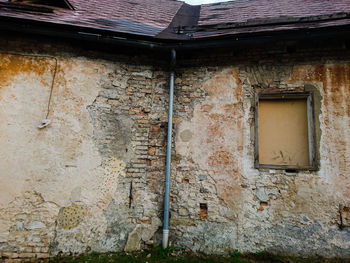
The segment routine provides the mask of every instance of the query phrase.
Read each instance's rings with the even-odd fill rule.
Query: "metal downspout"
[[[175,49],[171,49],[171,62],[170,67],[171,65],[170,80],[169,97],[168,120],[167,142],[166,161],[166,172],[165,183],[164,206],[164,212],[163,231],[162,248],[168,248],[169,230],[169,206],[170,188],[171,166],[171,160],[172,138],[172,134],[173,112],[173,105],[174,85],[174,81],[176,57],[176,53]]]

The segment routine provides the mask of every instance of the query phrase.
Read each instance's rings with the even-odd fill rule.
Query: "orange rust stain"
[[[350,226],[350,211],[349,207],[345,207],[342,209],[342,213],[343,225],[348,226]]]
[[[291,79],[295,81],[314,81],[319,82],[324,80],[325,65],[318,65],[316,66],[309,66],[295,67],[293,68],[292,77]]]
[[[330,158],[332,158],[331,163],[337,165],[338,169],[337,174],[334,175],[334,183],[339,191],[344,194],[344,198],[347,198],[350,194],[350,184],[349,180],[350,170],[350,159],[349,161],[350,153],[350,135],[349,131],[350,111],[350,81],[349,77],[350,73],[350,66],[345,66],[335,65],[335,66],[328,68],[329,81],[327,87],[324,86],[324,101],[327,101],[328,107],[325,113],[325,117],[331,129],[326,129],[326,135],[329,142],[329,146],[331,151]]]
[[[208,93],[208,94],[211,98],[215,98],[223,95],[227,93],[227,87],[231,87],[234,82],[238,87],[242,87],[241,86],[241,84],[238,74],[239,76],[239,71],[236,69],[234,69],[229,71],[222,74],[219,74],[213,77],[210,81],[206,83],[203,87]],[[241,88],[237,88],[235,91],[235,96],[239,98],[240,98],[242,94],[242,90]]]
[[[225,87],[227,84],[228,80],[226,75],[217,75],[219,76],[215,76],[213,80],[204,87],[207,91],[209,96],[216,96],[222,94],[226,92]],[[215,83],[215,85],[211,85],[214,83]]]
[[[318,82],[322,83],[322,114],[325,127],[322,129],[323,142],[327,145],[326,149],[327,153],[328,167],[325,168],[329,172],[335,186],[335,191],[342,197],[347,200],[350,195],[350,182],[349,178],[350,172],[350,134],[349,130],[350,116],[350,64],[326,64],[328,65],[306,66],[299,66],[294,68],[292,76],[292,80],[299,81],[303,81]]]
[[[223,168],[223,169],[227,168],[230,164],[233,157],[231,153],[226,151],[218,151],[213,154],[213,155],[209,157],[208,162],[208,164],[212,167]]]
[[[208,136],[207,139],[207,143],[211,143],[218,139],[219,138],[223,138],[224,136],[224,130],[220,127],[225,125],[225,116],[221,114],[216,114],[214,113],[209,115],[209,119],[208,132],[215,136]]]
[[[54,66],[55,61],[53,59],[33,57],[34,58],[17,55],[8,55],[0,54],[0,83],[4,86],[9,85],[12,80],[19,74],[26,74],[33,73],[39,76],[43,75],[49,71],[53,74]],[[43,78],[42,81],[45,86],[48,84]]]
[[[232,71],[232,75],[234,76],[234,79],[236,83],[237,87],[235,90],[235,94],[236,98],[242,98],[243,90],[241,85],[241,81],[239,77],[239,70],[236,69]]]
[[[244,135],[246,126],[243,120],[243,110],[239,107],[239,103],[242,99],[242,87],[238,76],[239,72],[236,68],[219,74],[214,77],[204,85],[204,89],[208,92],[209,97],[197,113],[197,117],[201,126],[197,128],[206,131],[204,139],[206,143],[205,148],[200,151],[207,151],[207,161],[208,169],[217,183],[217,189],[219,198],[225,203],[233,209],[237,209],[242,197],[241,179],[242,167],[241,162],[244,145]]]
[[[223,105],[223,108],[225,112],[225,116],[227,116],[227,118],[232,118],[233,114],[237,112],[239,109],[238,110],[239,104],[237,103],[233,103],[231,104],[227,104]],[[237,98],[240,98],[240,95],[238,95],[239,97]]]

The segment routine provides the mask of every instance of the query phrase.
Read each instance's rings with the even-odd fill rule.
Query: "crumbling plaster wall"
[[[271,252],[308,256],[313,255],[350,257],[350,228],[339,229],[339,204],[343,206],[344,223],[349,223],[349,139],[349,83],[350,63],[342,57],[312,55],[308,51],[296,58],[287,53],[264,61],[264,52],[258,51],[247,56],[200,58],[199,66],[189,60],[180,60],[176,69],[173,154],[172,165],[170,234],[171,246],[209,253],[229,253],[236,249],[247,252],[266,250]],[[24,51],[18,39],[1,45],[5,47],[0,55],[0,202],[0,257],[8,259],[25,258],[46,258],[51,255],[77,253],[93,250],[104,251],[133,250],[160,243],[165,157],[169,74],[167,68],[153,59],[118,55],[106,57],[103,53],[91,53],[48,43],[28,43]],[[254,93],[262,89],[274,91],[307,89],[315,91],[316,105],[315,110],[319,171],[293,173],[277,170],[254,170]],[[56,59],[57,68],[48,117],[52,122],[48,127],[40,130],[36,127],[45,118]],[[27,55],[8,54],[8,46]],[[51,57],[34,57],[32,53],[47,54]]]
[[[309,53],[304,55],[311,61],[289,61],[282,64],[278,59],[263,63],[238,63],[234,66],[203,67],[199,66],[179,71],[177,87],[179,100],[184,96],[190,96],[188,111],[178,105],[177,112],[182,115],[181,120],[176,127],[175,149],[177,158],[174,162],[172,188],[173,200],[171,226],[176,235],[173,241],[176,245],[185,245],[197,251],[227,253],[235,249],[248,252],[263,251],[303,256],[350,257],[350,228],[339,229],[341,209],[343,218],[348,217],[349,195],[350,154],[349,145],[350,134],[349,129],[350,63],[333,60],[325,62],[312,58]],[[284,170],[264,169],[254,169],[254,94],[262,90],[274,92],[312,90],[315,94],[315,104],[317,148],[320,168],[316,171],[289,172]],[[203,219],[200,204],[207,204],[207,216]],[[192,93],[204,92],[205,97],[198,97]],[[205,80],[204,83],[197,82],[197,78]]]
[[[161,178],[146,178],[146,170],[154,158],[155,165],[164,166],[164,152],[157,150],[164,148],[164,135],[159,127],[167,117],[163,94],[167,74],[153,66],[150,61],[144,63],[138,58],[133,59],[115,56],[113,61],[75,55],[80,51],[65,50],[67,46],[33,44],[25,46],[29,52],[21,51],[19,40],[13,40],[11,50],[3,49],[0,54],[0,131],[1,158],[0,173],[0,257],[8,261],[17,259],[44,258],[58,254],[80,253],[93,250],[102,251],[135,250],[145,242],[152,245],[154,234],[161,225],[158,209],[161,198],[156,195],[162,188],[158,183]],[[36,128],[46,116],[52,81],[55,75],[49,113],[50,125],[42,129]],[[153,106],[153,101],[159,101],[160,106]],[[152,119],[151,112],[157,117]]]

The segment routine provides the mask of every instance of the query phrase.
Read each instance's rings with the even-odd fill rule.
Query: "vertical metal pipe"
[[[173,48],[171,51],[171,70],[170,74],[169,97],[168,120],[167,142],[166,161],[166,172],[165,183],[164,206],[163,233],[162,248],[168,248],[169,230],[169,206],[170,188],[171,166],[171,160],[172,138],[172,134],[173,106],[174,84],[175,69],[176,56],[176,52]]]

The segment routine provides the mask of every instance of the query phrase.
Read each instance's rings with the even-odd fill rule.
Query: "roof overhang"
[[[299,27],[287,28],[283,27],[278,30],[262,30],[247,32],[237,32],[233,34],[225,34],[212,37],[196,39],[165,39],[139,35],[116,32],[110,30],[100,29],[94,29],[76,26],[46,22],[39,22],[28,19],[8,17],[0,17],[0,30],[35,35],[47,36],[56,38],[60,38],[102,43],[120,46],[125,46],[146,49],[155,49],[163,51],[168,51],[174,48],[178,50],[187,50],[215,48],[221,47],[232,48],[249,44],[256,44],[269,43],[284,40],[288,41],[290,40],[336,38],[338,37],[345,38],[350,35],[350,22],[349,18],[343,18],[345,22],[341,24],[312,27],[304,25]]]

